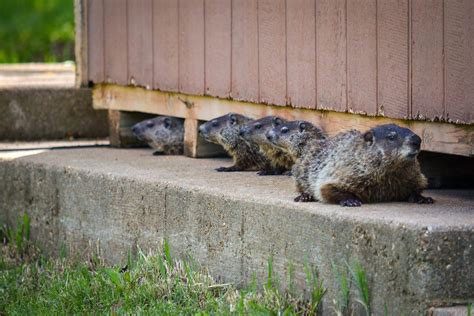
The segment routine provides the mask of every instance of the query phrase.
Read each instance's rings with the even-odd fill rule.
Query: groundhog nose
[[[246,128],[245,127],[241,127],[239,130],[239,136],[243,136],[246,132]]]
[[[272,141],[274,136],[274,133],[271,131],[270,131],[266,133],[266,138],[270,141]]]
[[[420,148],[422,140],[421,139],[418,135],[413,135],[410,139],[410,144],[415,147],[418,148]]]
[[[138,127],[137,126],[133,126],[132,129],[132,131],[135,135],[138,131]]]
[[[200,134],[204,133],[205,129],[205,128],[204,124],[203,124],[199,126],[199,133],[202,133]]]

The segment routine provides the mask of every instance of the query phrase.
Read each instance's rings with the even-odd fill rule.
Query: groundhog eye
[[[391,133],[388,135],[388,139],[392,141],[396,139],[396,134],[395,133]]]
[[[152,128],[154,125],[154,123],[150,121],[151,122],[147,122],[146,126],[149,128]]]
[[[213,121],[212,124],[212,126],[216,127],[217,125],[218,127],[218,122],[217,121]]]
[[[261,129],[262,125],[260,124],[256,124],[255,127],[255,129]]]
[[[283,134],[286,134],[288,132],[288,128],[287,127],[283,127],[281,130],[282,135]]]

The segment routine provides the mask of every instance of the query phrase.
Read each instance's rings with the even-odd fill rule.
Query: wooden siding
[[[88,31],[88,80],[97,83],[109,82],[124,85],[138,85],[152,89],[198,95],[204,95],[285,106],[377,115],[400,119],[428,119],[473,124],[474,102],[474,1],[470,0],[86,0]]]

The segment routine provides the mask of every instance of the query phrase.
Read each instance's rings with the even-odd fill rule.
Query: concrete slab
[[[26,142],[19,141],[13,142],[0,142],[0,160],[11,160],[26,156],[39,154],[40,153],[51,150],[59,150],[69,148],[77,148],[92,147],[109,146],[110,144],[109,139],[97,139],[93,140],[72,140],[48,141]]]
[[[68,62],[66,63],[33,63],[11,64],[0,64],[0,89],[9,88],[63,88],[75,88],[75,67],[74,63]]]
[[[427,312],[430,307],[469,303],[474,297],[474,190],[451,191],[447,190],[427,191],[437,202],[433,205],[416,205],[405,203],[388,203],[368,205],[355,209],[317,203],[298,204],[292,201],[295,194],[292,179],[284,176],[259,177],[254,173],[216,173],[213,168],[231,163],[225,159],[192,159],[179,156],[152,156],[149,149],[132,149],[91,148],[53,151],[0,163],[0,220],[14,222],[26,210],[32,218],[32,235],[45,250],[55,254],[65,244],[73,254],[79,254],[92,242],[99,241],[106,259],[116,262],[123,260],[128,250],[136,250],[136,244],[145,249],[158,247],[162,238],[167,237],[176,256],[190,253],[200,262],[206,265],[215,276],[227,281],[248,281],[255,272],[260,279],[265,279],[267,259],[273,255],[275,271],[285,280],[289,261],[295,266],[297,283],[301,288],[304,283],[303,265],[306,260],[317,263],[328,292],[323,308],[325,314],[333,314],[331,304],[337,296],[337,286],[331,263],[344,267],[347,262],[360,261],[367,272],[374,315],[382,314],[386,305],[390,314],[417,315]]]
[[[79,138],[102,138],[108,136],[107,112],[103,111],[97,111],[92,108],[92,97],[90,89],[61,88],[28,88],[4,89],[0,88],[0,140],[37,140]]]

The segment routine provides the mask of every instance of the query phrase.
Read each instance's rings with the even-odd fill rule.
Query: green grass
[[[69,60],[74,60],[74,21],[73,0],[0,0],[0,63],[39,62],[59,62]]]
[[[160,252],[146,254],[139,250],[137,256],[133,257],[129,254],[126,266],[109,266],[101,258],[99,250],[87,252],[80,261],[68,258],[66,248],[61,248],[59,259],[44,258],[35,246],[29,241],[30,229],[29,217],[25,214],[14,229],[0,225],[0,315],[75,314],[156,314],[173,315],[177,314],[190,315],[316,315],[327,290],[316,266],[305,259],[304,270],[306,285],[304,291],[297,291],[295,282],[296,268],[290,263],[287,268],[286,282],[287,286],[284,290],[274,272],[274,265],[272,256],[268,260],[266,281],[259,285],[255,276],[247,288],[240,289],[233,284],[218,284],[210,275],[205,268],[199,265],[191,258],[180,260],[172,257],[170,246],[165,240]],[[354,284],[354,302],[362,304],[366,308],[367,315],[371,315],[369,289],[365,272],[359,263],[352,265],[333,266],[336,283],[336,290],[340,293],[334,303],[336,315],[350,315],[351,288]]]

